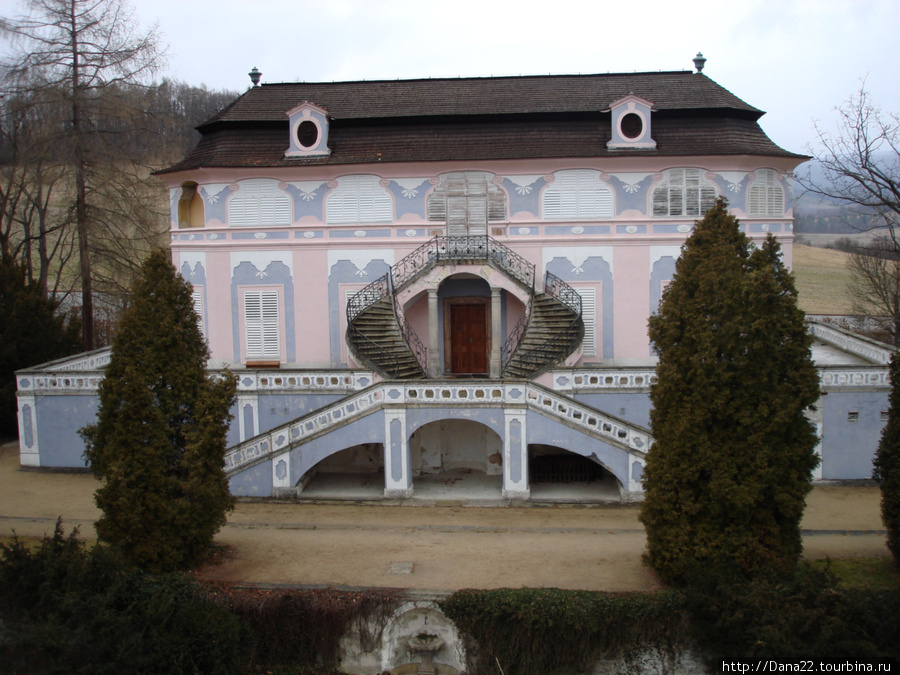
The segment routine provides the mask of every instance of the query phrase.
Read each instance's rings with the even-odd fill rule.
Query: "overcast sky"
[[[859,90],[863,77],[873,100],[887,111],[900,112],[900,0],[599,0],[577,2],[570,0],[418,0],[131,0],[137,19],[146,26],[156,23],[169,46],[168,75],[192,84],[243,91],[251,84],[247,74],[253,66],[263,72],[263,82],[316,81],[537,74],[557,74],[689,70],[698,50],[708,59],[704,73],[748,103],[767,112],[760,123],[774,141],[788,150],[805,153],[815,138],[813,120],[827,126],[835,123],[834,107]],[[17,15],[20,4],[12,0],[0,0],[0,14]]]

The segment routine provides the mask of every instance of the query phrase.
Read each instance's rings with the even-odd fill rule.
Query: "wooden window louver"
[[[582,301],[582,317],[584,325],[583,356],[595,356],[597,352],[596,343],[597,338],[596,321],[596,289],[592,288],[577,288],[576,290],[580,296]]]
[[[244,296],[244,312],[246,343],[246,359],[258,359],[275,360],[280,359],[280,329],[278,292],[273,290],[263,290],[261,291],[245,291]]]
[[[704,215],[714,204],[717,197],[716,188],[701,177],[701,169],[683,168],[665,170],[663,180],[654,190],[652,196],[652,210],[653,216],[667,216],[698,217]]]
[[[285,192],[278,188],[277,181],[270,179],[253,179],[239,182],[239,189],[230,199],[228,205],[228,221],[230,226],[254,226],[291,225],[291,200]]]
[[[778,184],[776,171],[772,169],[762,169],[755,172],[755,178],[748,191],[747,204],[748,216],[763,217],[784,217],[784,189]]]
[[[613,198],[611,188],[599,182],[599,173],[590,170],[557,171],[554,182],[542,194],[542,213],[544,218],[550,220],[570,220],[611,218],[613,214]]]
[[[393,204],[391,196],[380,184],[380,180],[377,176],[363,175],[355,175],[338,178],[338,186],[326,199],[326,222],[333,224],[349,224],[393,222]]]
[[[448,236],[486,235],[488,221],[501,221],[506,219],[506,197],[501,188],[493,183],[489,175],[481,172],[460,172],[444,175],[441,182],[429,197],[427,203],[427,217],[430,222],[446,222]]]

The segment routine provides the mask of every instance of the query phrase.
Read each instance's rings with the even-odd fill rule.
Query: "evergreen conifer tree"
[[[644,478],[645,500],[640,514],[649,538],[645,560],[668,582],[690,582],[692,575],[714,569],[754,576],[759,572],[794,568],[802,549],[799,525],[816,460],[816,433],[804,413],[819,397],[819,379],[810,353],[811,339],[798,306],[792,277],[780,259],[780,245],[770,236],[760,249],[754,249],[721,198],[686,240],[672,281],[666,289],[657,315],[651,317],[649,335],[659,357],[657,381],[651,390],[651,426],[655,441],[648,457]]]
[[[152,571],[168,571],[193,565],[203,557],[233,504],[223,467],[225,441],[236,385],[233,375],[214,381],[208,377],[206,366],[209,353],[193,310],[191,288],[176,272],[164,250],[154,252],[144,264],[112,345],[111,359],[100,387],[100,406],[97,423],[82,430],[86,446],[85,456],[94,474],[103,481],[94,498],[103,514],[96,526],[99,539],[120,547],[130,561]]]
[[[45,297],[39,285],[28,280],[25,268],[5,255],[0,261],[0,437],[14,437],[17,429],[17,412],[15,371],[59,358],[77,352],[80,345],[80,322],[67,320],[58,313],[59,303],[51,298]]]
[[[895,564],[900,565],[900,357],[896,351],[891,358],[890,368],[891,390],[887,425],[884,429],[875,457],[873,477],[881,482],[881,507],[882,521],[887,531],[887,545],[894,558]]]

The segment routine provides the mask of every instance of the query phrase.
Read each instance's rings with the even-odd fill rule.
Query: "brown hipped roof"
[[[163,173],[206,167],[269,167],[377,162],[520,159],[527,158],[618,156],[649,153],[645,150],[607,150],[606,143],[611,138],[609,104],[631,94],[653,102],[652,135],[658,144],[652,155],[704,155],[745,154],[802,158],[773,144],[756,122],[764,114],[705,76],[687,71],[669,72],[595,75],[541,76],[272,84],[254,87],[199,128],[203,136],[197,147],[182,161]],[[287,111],[306,101],[325,109],[330,119],[329,156],[303,159],[283,157],[289,143]]]

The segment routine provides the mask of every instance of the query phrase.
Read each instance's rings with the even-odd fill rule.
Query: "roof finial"
[[[694,65],[698,74],[702,71],[707,59],[703,57],[702,52],[698,52],[696,56],[693,60]]]
[[[254,66],[248,75],[251,79],[252,83],[254,87],[258,86],[262,73]]]

